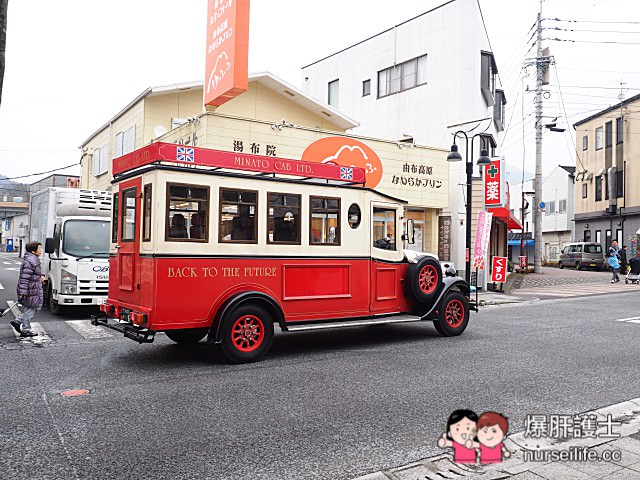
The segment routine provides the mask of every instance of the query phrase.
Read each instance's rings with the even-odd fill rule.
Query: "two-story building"
[[[490,155],[494,155],[496,143],[504,128],[505,94],[501,87],[496,63],[484,24],[478,0],[451,0],[442,2],[435,8],[303,67],[302,72],[302,89],[313,97],[338,109],[360,124],[350,130],[356,134],[394,139],[409,144],[416,143],[450,149],[454,132],[461,130],[471,138],[480,131],[468,145],[476,161],[482,147],[486,147]],[[466,174],[464,162],[450,163],[450,185],[448,205],[442,214],[451,218],[452,253],[456,266],[461,270],[465,263],[465,216]],[[462,136],[455,140],[464,159],[467,143]],[[508,218],[502,218],[502,225],[508,225]],[[478,168],[474,166],[474,175],[479,175]]]
[[[629,254],[634,257],[639,253],[638,244],[640,233],[640,188],[638,188],[640,175],[640,131],[640,94],[619,103],[575,123],[577,151],[575,201],[575,223],[576,239],[600,243],[605,247],[609,246],[614,238],[621,245],[627,245]]]

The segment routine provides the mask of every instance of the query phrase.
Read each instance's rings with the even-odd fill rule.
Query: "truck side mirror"
[[[47,237],[45,241],[45,253],[49,254],[54,253],[55,249],[55,239],[51,237]]]
[[[414,220],[412,219],[408,219],[406,224],[407,226],[406,238],[408,243],[412,245],[415,244],[415,231]]]

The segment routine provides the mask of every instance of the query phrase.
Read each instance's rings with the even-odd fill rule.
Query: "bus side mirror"
[[[408,244],[412,245],[415,244],[415,231],[414,220],[412,219],[408,219],[406,225],[406,232],[405,237],[408,243]]]
[[[55,249],[55,239],[51,237],[47,237],[45,241],[45,253],[49,254],[54,253]]]

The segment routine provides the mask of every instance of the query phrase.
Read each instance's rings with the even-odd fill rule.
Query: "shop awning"
[[[503,207],[496,207],[487,209],[488,212],[493,214],[494,217],[498,218],[502,221],[506,223],[509,230],[522,230],[522,226],[518,220],[507,208]]]

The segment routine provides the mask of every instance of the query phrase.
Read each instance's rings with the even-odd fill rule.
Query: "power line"
[[[576,20],[570,20],[555,18],[546,18],[542,20],[572,23],[583,23],[606,24],[623,24],[640,25],[640,21],[598,21]]]
[[[579,43],[602,44],[608,44],[631,45],[640,45],[640,42],[627,42],[611,41],[607,41],[601,40],[603,41],[580,40],[574,40],[555,38],[544,38],[543,41],[556,41],[560,42]]]
[[[30,177],[54,172],[80,165],[80,163],[78,162],[73,164],[46,171],[19,176],[13,177],[8,177],[3,180],[12,180]]]

